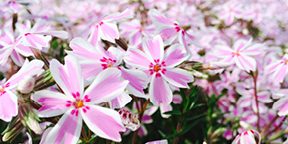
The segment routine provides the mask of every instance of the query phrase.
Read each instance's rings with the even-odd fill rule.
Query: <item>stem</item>
[[[263,137],[263,136],[267,130],[275,121],[279,116],[277,114],[272,120],[271,122],[270,120],[270,122],[264,129],[261,133],[260,135]]]
[[[176,128],[177,132],[178,133],[181,129],[181,124],[183,119],[181,118],[180,118],[177,125],[177,130]],[[172,143],[177,144],[178,143],[179,137],[177,136],[174,140],[174,142]]]
[[[276,127],[271,131],[264,136],[263,139],[270,135],[272,133],[278,130],[282,125],[285,120],[286,120],[287,116],[286,115],[277,127]],[[268,140],[267,143],[268,143],[272,140]]]
[[[82,125],[82,130],[81,131],[85,141],[89,140],[88,139],[85,131],[83,126]]]
[[[260,121],[259,106],[257,92],[257,71],[254,73],[256,73],[255,76],[252,72],[252,76],[254,80],[254,91],[255,99],[257,110],[257,129],[259,133],[260,129]]]
[[[139,116],[139,117],[140,124],[142,119],[144,113],[146,109],[147,104],[151,101],[150,100],[149,98],[143,105],[143,100],[141,99],[140,103],[141,101],[141,108]],[[137,129],[134,133],[133,135],[132,144],[135,144],[136,142],[139,129]],[[138,105],[136,101],[136,106],[138,106],[138,108],[136,109],[140,110],[138,109],[139,107]]]

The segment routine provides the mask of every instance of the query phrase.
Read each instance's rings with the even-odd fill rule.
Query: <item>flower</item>
[[[259,54],[262,52],[260,48],[263,47],[262,44],[257,44],[251,45],[252,39],[251,39],[247,42],[246,40],[240,39],[235,42],[232,49],[227,46],[221,45],[223,46],[216,45],[216,49],[215,54],[217,57],[222,58],[221,62],[224,62],[232,64],[236,63],[236,64],[239,69],[246,70],[247,72],[256,70],[256,60],[249,56],[254,56]]]
[[[118,96],[123,92],[129,81],[119,79],[121,75],[120,71],[116,71],[112,69],[108,69],[100,73],[84,93],[84,81],[82,77],[82,73],[79,65],[75,57],[69,55],[65,57],[65,65],[60,64],[56,59],[51,61],[50,66],[51,73],[54,79],[63,91],[65,93],[53,92],[55,91],[44,90],[37,92],[31,97],[42,105],[38,113],[39,117],[50,117],[64,114],[47,135],[44,143],[60,143],[64,140],[64,143],[74,143],[76,144],[80,136],[82,124],[82,119],[93,133],[101,137],[115,141],[120,142],[121,140],[120,132],[125,130],[118,112],[108,108],[104,108],[96,104],[108,101]]]
[[[17,97],[14,93],[19,81],[20,81],[27,75],[33,76],[40,72],[40,71],[44,64],[42,61],[38,60],[32,60],[30,63],[26,58],[26,61],[24,63],[22,68],[8,80],[5,83],[5,80],[2,80],[2,82],[0,82],[0,103],[1,101],[0,108],[0,119],[1,119],[7,122],[10,121],[11,121],[12,117],[17,115],[18,111],[18,106]]]
[[[150,80],[149,95],[152,103],[157,106],[161,103],[168,104],[172,103],[172,91],[169,87],[168,83],[174,86],[184,88],[188,88],[187,83],[194,81],[193,75],[183,69],[177,68],[173,68],[188,58],[185,55],[185,51],[180,44],[175,44],[170,47],[164,52],[163,42],[161,37],[158,35],[152,39],[146,38],[143,39],[143,48],[144,52],[137,49],[129,49],[128,56],[124,59],[126,63],[139,69],[143,70],[148,76]]]
[[[248,130],[250,131],[246,131],[239,134],[237,136],[233,141],[232,144],[256,144],[256,142],[254,137],[255,133],[258,139],[258,144],[260,144],[261,140],[261,136],[258,132],[253,130]]]

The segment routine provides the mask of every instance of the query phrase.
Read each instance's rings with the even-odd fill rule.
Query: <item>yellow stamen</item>
[[[112,67],[112,65],[110,64],[108,64],[108,67]]]
[[[79,102],[75,102],[75,107],[79,108],[83,106],[83,102],[81,101],[77,101]]]
[[[155,65],[154,67],[154,71],[159,72],[157,71],[161,70],[161,67],[159,65]]]
[[[4,90],[2,87],[1,89],[0,89],[2,93]]]

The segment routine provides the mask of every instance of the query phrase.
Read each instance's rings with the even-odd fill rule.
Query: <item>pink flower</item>
[[[288,54],[285,54],[282,59],[275,62],[267,66],[265,69],[268,74],[273,72],[272,77],[274,81],[280,83],[278,82],[283,82],[283,80],[286,75],[288,71],[288,65],[287,67],[288,59]]]
[[[148,13],[153,23],[156,27],[157,29],[156,33],[161,35],[161,36],[164,40],[164,45],[171,45],[172,42],[178,37],[180,43],[184,45],[186,51],[190,56],[191,54],[191,52],[189,48],[188,47],[186,40],[188,38],[192,44],[197,45],[195,46],[202,47],[196,43],[196,38],[193,36],[189,34],[183,29],[179,26],[179,24],[175,22],[175,23],[168,19],[157,11],[158,10],[153,9],[148,12]]]
[[[125,59],[126,63],[139,69],[144,71],[150,78],[149,96],[153,104],[158,106],[161,103],[170,104],[172,100],[172,92],[169,87],[168,83],[174,86],[184,88],[188,88],[187,83],[194,81],[193,75],[183,69],[177,68],[173,68],[185,60],[186,60],[188,56],[185,56],[185,50],[181,48],[181,45],[177,44],[170,46],[164,53],[164,48],[162,39],[159,35],[151,39],[143,38],[143,48],[144,52],[137,49],[129,49],[128,55]]]
[[[39,21],[34,24],[32,28],[31,25],[30,21],[26,20],[25,23],[26,24],[16,23],[16,27],[19,32],[20,32],[20,36],[19,36],[21,43],[25,46],[27,46],[35,48],[42,50],[42,47],[48,47],[49,45],[49,41],[51,40],[51,36],[60,37],[58,38],[67,39],[68,37],[68,33],[64,31],[49,31],[50,27],[48,26],[46,21]]]
[[[241,4],[236,2],[237,1],[229,1],[223,5],[223,9],[224,11],[220,13],[219,19],[223,19],[227,25],[231,25],[233,22],[235,17],[238,18],[240,18],[243,10],[242,11],[242,6]]]
[[[129,40],[129,45],[137,46],[137,45],[141,44],[142,36],[143,35],[147,37],[151,37],[153,36],[148,33],[152,33],[150,32],[154,31],[154,29],[149,27],[150,28],[141,26],[140,21],[136,19],[133,20],[128,22],[124,22],[119,25],[119,28],[122,29],[123,36],[127,35],[127,39]]]
[[[119,39],[119,32],[117,28],[117,26],[115,22],[116,20],[126,18],[132,18],[133,16],[133,14],[131,10],[127,9],[120,13],[118,12],[107,16],[98,23],[92,26],[92,32],[88,39],[89,42],[95,47],[100,39],[100,38],[104,40],[111,41],[109,42],[115,43],[115,39]]]
[[[96,76],[102,71],[106,69],[113,68],[116,70],[118,69],[121,73],[122,78],[129,81],[130,82],[128,86],[127,87],[128,93],[141,97],[145,97],[145,95],[143,91],[143,89],[147,87],[147,77],[145,73],[139,70],[131,69],[127,69],[123,67],[120,67],[124,54],[118,49],[114,47],[110,47],[107,52],[100,44],[95,45],[97,46],[95,47],[93,46],[88,42],[81,38],[78,37],[73,39],[70,43],[70,47],[71,47],[73,51],[72,52],[68,51],[66,52],[69,54],[74,55],[78,59],[80,64],[83,71],[83,76],[85,79],[90,77],[94,77]],[[130,96],[125,96],[125,94],[124,93],[121,97],[125,99],[129,97]]]
[[[22,80],[26,75],[28,75],[32,76],[39,73],[44,64],[42,61],[38,60],[34,60],[30,62],[27,59],[21,69],[8,80],[5,83],[5,78],[0,84],[0,103],[1,101],[0,108],[0,119],[1,119],[7,122],[10,121],[11,121],[12,117],[16,116],[18,112],[18,106],[17,97],[15,94],[15,89],[17,88],[18,82]]]
[[[54,79],[64,92],[64,94],[57,92],[46,90],[37,92],[32,96],[34,100],[42,104],[38,114],[41,117],[52,117],[64,114],[48,134],[44,143],[60,143],[64,141],[64,143],[74,143],[76,144],[80,136],[82,124],[82,119],[90,129],[90,130],[100,137],[119,142],[121,141],[120,131],[126,131],[121,121],[119,113],[111,109],[101,107],[97,104],[108,101],[120,95],[124,90],[128,83],[128,81],[123,80],[119,80],[121,73],[112,69],[108,69],[100,73],[86,91],[84,93],[84,82],[81,73],[80,65],[74,57],[68,55],[65,59],[65,65],[60,64],[57,60],[51,60],[50,67],[51,73]]]
[[[9,31],[4,31],[4,36],[0,38],[0,45],[4,46],[2,47],[4,48],[0,49],[0,64],[2,65],[7,62],[9,56],[11,56],[12,59],[18,66],[22,66],[24,62],[24,59],[18,54],[20,54],[27,57],[30,56],[34,55],[28,46],[24,46],[21,42],[20,38],[15,38],[11,32]]]
[[[256,69],[256,61],[251,56],[257,55],[261,53],[262,52],[261,49],[262,45],[261,44],[257,44],[251,45],[252,40],[251,38],[248,42],[245,40],[241,39],[237,41],[236,41],[233,46],[233,49],[232,49],[227,46],[222,45],[222,46],[217,45],[215,53],[217,57],[222,58],[221,62],[224,62],[232,64],[236,63],[237,67],[248,72],[251,70],[251,71],[255,71]]]
[[[232,144],[256,144],[256,142],[254,136],[255,135],[257,136],[258,140],[258,144],[262,143],[261,142],[261,136],[258,132],[253,130],[248,130],[250,131],[246,131],[239,134],[237,136],[233,141]]]
[[[146,144],[168,144],[168,142],[165,138],[165,140],[161,140],[153,141],[145,143]]]

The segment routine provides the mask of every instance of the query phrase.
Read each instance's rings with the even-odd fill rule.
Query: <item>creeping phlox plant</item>
[[[288,5],[288,0],[252,0],[248,1],[234,0],[173,0],[167,1],[143,0],[114,1],[110,0],[1,0],[0,5],[0,116],[1,143],[9,143],[73,144],[80,143],[138,143],[157,144],[227,143],[238,144],[287,143],[288,124],[287,120],[288,110]]]

